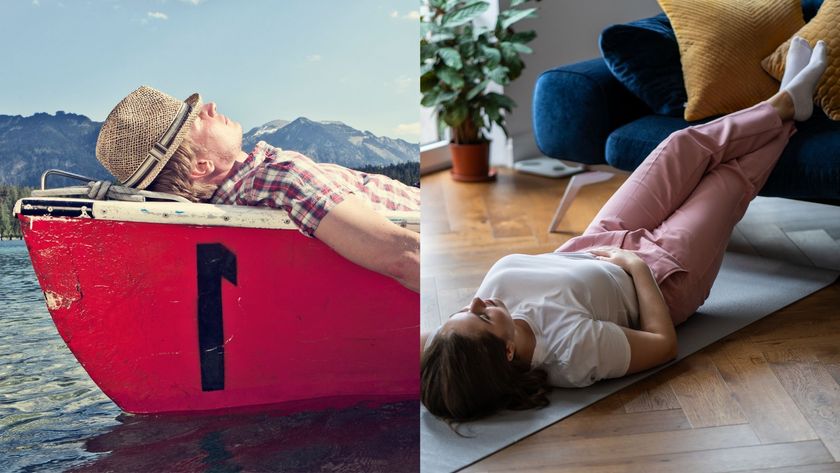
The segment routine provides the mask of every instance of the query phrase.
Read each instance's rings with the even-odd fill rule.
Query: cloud
[[[385,85],[393,89],[397,93],[401,94],[409,90],[414,82],[414,78],[404,75],[402,75],[394,79],[385,83]]]
[[[190,5],[196,6],[202,3],[205,0],[181,0],[182,2],[192,4]]]
[[[408,136],[413,137],[419,137],[421,130],[421,126],[419,121],[416,122],[399,124],[394,129],[394,133],[398,135]]]
[[[38,0],[32,0],[32,5],[38,7],[36,6],[40,6],[40,1]]]
[[[396,10],[392,10],[389,16],[394,19],[414,20],[415,21],[420,19],[420,12],[417,10],[413,10],[408,12],[404,14],[400,14],[400,12]]]
[[[314,54],[307,56],[306,59],[307,62],[317,62],[321,61],[322,58],[320,54]]]
[[[168,20],[168,16],[164,13],[160,12],[147,12],[147,17],[152,19],[163,20]]]

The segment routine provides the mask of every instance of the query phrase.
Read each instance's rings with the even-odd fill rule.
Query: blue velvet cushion
[[[803,15],[805,22],[810,21],[816,14],[819,8],[823,2],[823,0],[802,0]]]
[[[764,187],[760,195],[804,199],[837,199],[837,183],[840,178],[840,167],[836,158],[837,152],[840,147],[840,122],[832,121],[820,110],[815,108],[813,117],[807,121],[796,123],[797,132],[793,135]],[[606,145],[606,161],[616,168],[632,171],[666,138],[673,132],[689,126],[707,122],[714,118],[693,122],[687,122],[681,118],[656,115],[648,115],[618,128],[608,137]]]
[[[682,74],[678,44],[674,32],[666,15],[663,13],[653,17],[639,20],[626,24],[613,25],[605,29],[601,34],[599,42],[602,55],[608,67],[617,80],[638,97],[652,110],[657,114],[682,117],[687,96]]]

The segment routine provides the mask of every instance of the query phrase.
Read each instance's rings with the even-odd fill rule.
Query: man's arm
[[[419,293],[420,283],[420,245],[419,234],[396,225],[354,196],[348,196],[345,200],[333,207],[321,221],[315,231],[315,236],[347,259],[359,265],[395,279],[409,289]]]
[[[641,331],[622,327],[630,345],[631,355],[630,365],[626,374],[636,373],[657,366],[673,359],[677,356],[677,337],[668,309],[660,290],[647,264],[631,251],[614,248],[589,250],[601,259],[619,265],[632,277],[636,290],[639,308]]]

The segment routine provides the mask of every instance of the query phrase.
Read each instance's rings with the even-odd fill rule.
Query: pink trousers
[[[568,241],[557,251],[578,251],[599,246],[615,246],[634,251],[650,266],[663,294],[675,326],[685,321],[707,298],[721,265],[731,232],[767,179],[795,129],[792,121],[783,122],[773,107],[765,102],[736,112],[707,123],[686,128],[673,133],[654,150],[609,200],[582,235]]]

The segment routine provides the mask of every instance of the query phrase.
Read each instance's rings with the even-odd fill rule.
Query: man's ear
[[[190,176],[192,180],[199,181],[213,175],[215,169],[215,165],[213,161],[201,158],[195,158],[191,163]]]

